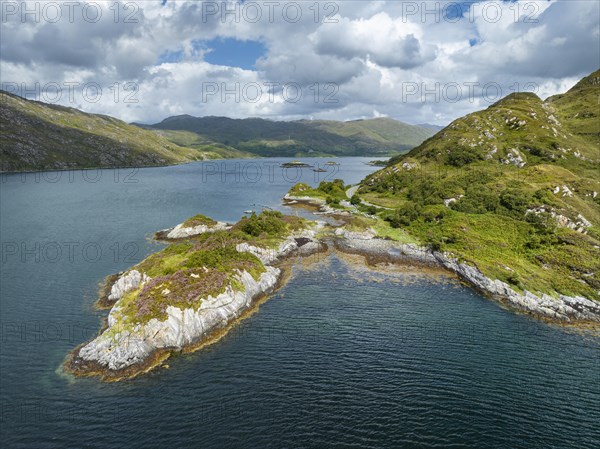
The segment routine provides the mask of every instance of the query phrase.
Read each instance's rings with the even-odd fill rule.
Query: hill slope
[[[359,195],[368,202],[391,208],[379,213],[380,217],[431,247],[449,252],[477,267],[490,278],[504,281],[519,289],[552,294],[580,295],[600,301],[600,163],[598,101],[600,94],[600,70],[584,79],[568,92],[543,101],[533,94],[512,94],[486,109],[460,118],[407,154],[392,159],[387,167],[367,177],[361,184]]]
[[[419,144],[434,133],[433,129],[410,125],[388,118],[382,118],[344,122],[315,120],[303,120],[290,122],[265,120],[260,118],[234,119],[223,117],[194,117],[187,115],[168,118],[154,125],[138,125],[150,129],[173,130],[194,132],[204,139],[216,142],[247,152],[262,156],[296,156],[309,155],[370,156],[395,154],[406,151]]]
[[[205,147],[204,151],[175,144],[155,131],[145,130],[108,116],[85,113],[76,109],[27,100],[0,90],[0,171],[41,170],[75,168],[139,166],[156,166],[219,157],[220,148]]]

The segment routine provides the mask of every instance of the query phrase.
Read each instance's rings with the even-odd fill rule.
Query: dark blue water
[[[72,379],[57,370],[68,350],[97,334],[102,314],[92,308],[99,282],[108,274],[125,269],[161,247],[147,239],[153,231],[173,225],[198,212],[223,220],[236,220],[254,204],[279,207],[281,197],[297,179],[292,170],[284,175],[278,168],[269,176],[267,165],[259,178],[256,165],[237,166],[229,160],[223,168],[220,162],[138,170],[71,172],[4,176],[0,185],[2,268],[0,287],[1,341],[0,354],[1,448],[32,448],[393,447],[595,448],[600,441],[600,344],[597,338],[566,331],[508,312],[450,279],[435,280],[408,275],[397,279],[351,267],[335,258],[309,270],[298,268],[292,281],[226,337],[200,352],[170,359],[170,369],[160,369],[132,381],[108,384],[92,379]],[[337,176],[354,183],[374,169],[359,159],[342,159]],[[314,173],[304,169],[300,180],[315,184]]]

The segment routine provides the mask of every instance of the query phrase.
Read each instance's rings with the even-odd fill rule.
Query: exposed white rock
[[[112,285],[108,300],[115,301],[122,298],[124,294],[137,288],[151,279],[145,274],[141,273],[137,270],[130,270],[119,277],[119,279]]]
[[[600,303],[579,296],[571,297],[564,295],[551,296],[546,294],[536,294],[526,291],[522,294],[511,288],[508,284],[498,280],[493,280],[487,277],[476,268],[464,263],[460,263],[455,259],[443,253],[434,252],[434,257],[446,268],[454,272],[481,290],[506,301],[513,307],[546,317],[563,321],[584,320],[600,321]]]
[[[540,206],[526,211],[526,214],[533,213],[537,214],[544,213],[548,213],[555,219],[558,226],[572,229],[582,233],[587,233],[586,228],[593,226],[582,214],[578,214],[576,218],[572,219],[562,214],[556,212],[551,208],[547,206]]]
[[[290,236],[280,244],[278,248],[264,248],[251,245],[245,242],[236,245],[236,250],[239,252],[248,252],[259,258],[263,264],[268,265],[274,263],[279,259],[288,255],[299,248],[298,244],[296,239],[307,239],[314,242],[316,232],[311,229],[307,229]]]
[[[564,185],[562,187],[562,196],[565,197],[571,197],[573,196],[573,192],[570,190],[568,186]]]
[[[492,157],[496,154],[498,150],[496,145],[493,145],[492,150],[487,153],[485,157],[487,161],[488,160],[493,158]]]
[[[244,287],[244,291],[235,291],[230,288],[218,296],[204,298],[199,309],[181,309],[171,306],[166,309],[168,319],[160,321],[154,317],[147,324],[120,329],[114,327],[119,325],[113,321],[105,332],[80,349],[79,356],[85,360],[96,362],[112,370],[119,370],[144,361],[156,350],[166,348],[181,349],[200,340],[204,337],[227,324],[251,306],[254,299],[261,294],[271,291],[277,283],[280,269],[266,266],[266,270],[257,281],[247,272],[240,272],[238,278]]]
[[[515,149],[511,149],[507,154],[505,159],[501,159],[501,162],[506,165],[512,164],[520,168],[522,168],[526,163],[520,153],[516,150]]]
[[[463,197],[465,195],[459,195],[456,197],[445,199],[443,200],[446,207],[449,207],[450,204],[455,202],[459,199]]]
[[[183,222],[176,226],[167,233],[167,238],[172,239],[176,239],[185,238],[197,235],[208,232],[214,232],[220,230],[226,230],[231,227],[226,223],[218,222],[214,226],[200,225],[192,227],[185,227]]]

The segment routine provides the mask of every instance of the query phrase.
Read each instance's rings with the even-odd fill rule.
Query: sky
[[[87,112],[108,114],[129,122],[156,123],[170,116],[184,114],[196,116],[260,117],[274,120],[319,119],[348,120],[386,116],[414,124],[425,123],[444,125],[461,116],[486,107],[513,91],[533,91],[543,98],[568,90],[582,77],[600,68],[600,2],[587,0],[535,1],[285,1],[176,1],[172,0],[39,2],[6,0],[1,2],[0,55],[0,82],[2,89],[33,99],[78,108]]]

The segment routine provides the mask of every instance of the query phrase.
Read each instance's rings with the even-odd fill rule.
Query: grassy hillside
[[[289,156],[324,155],[369,156],[397,154],[408,150],[419,144],[434,133],[433,129],[410,125],[392,119],[384,118],[346,122],[311,120],[280,122],[256,118],[242,119],[233,119],[222,117],[194,117],[187,115],[168,118],[157,124],[147,127],[153,129],[187,131],[198,134],[201,140],[214,141],[235,149],[261,156]]]
[[[364,200],[393,210],[380,210],[379,216],[424,244],[436,249],[450,252],[476,266],[488,276],[510,283],[517,289],[556,294],[582,295],[600,301],[600,160],[598,106],[600,94],[600,70],[584,79],[568,92],[543,101],[533,94],[512,94],[486,109],[460,118],[407,154],[392,159],[386,168],[371,175],[362,182],[358,194]]]
[[[85,113],[76,109],[27,100],[0,90],[0,171],[11,171],[98,167],[153,166],[178,163],[219,157],[222,149],[207,145],[200,147],[190,147],[178,145],[170,141],[158,132],[150,130],[145,130],[108,116]]]
[[[155,130],[156,133],[171,142],[181,146],[195,149],[202,152],[213,154],[221,158],[253,158],[257,157],[256,155],[248,152],[238,150],[232,147],[203,138],[197,134],[189,131],[159,130]]]

